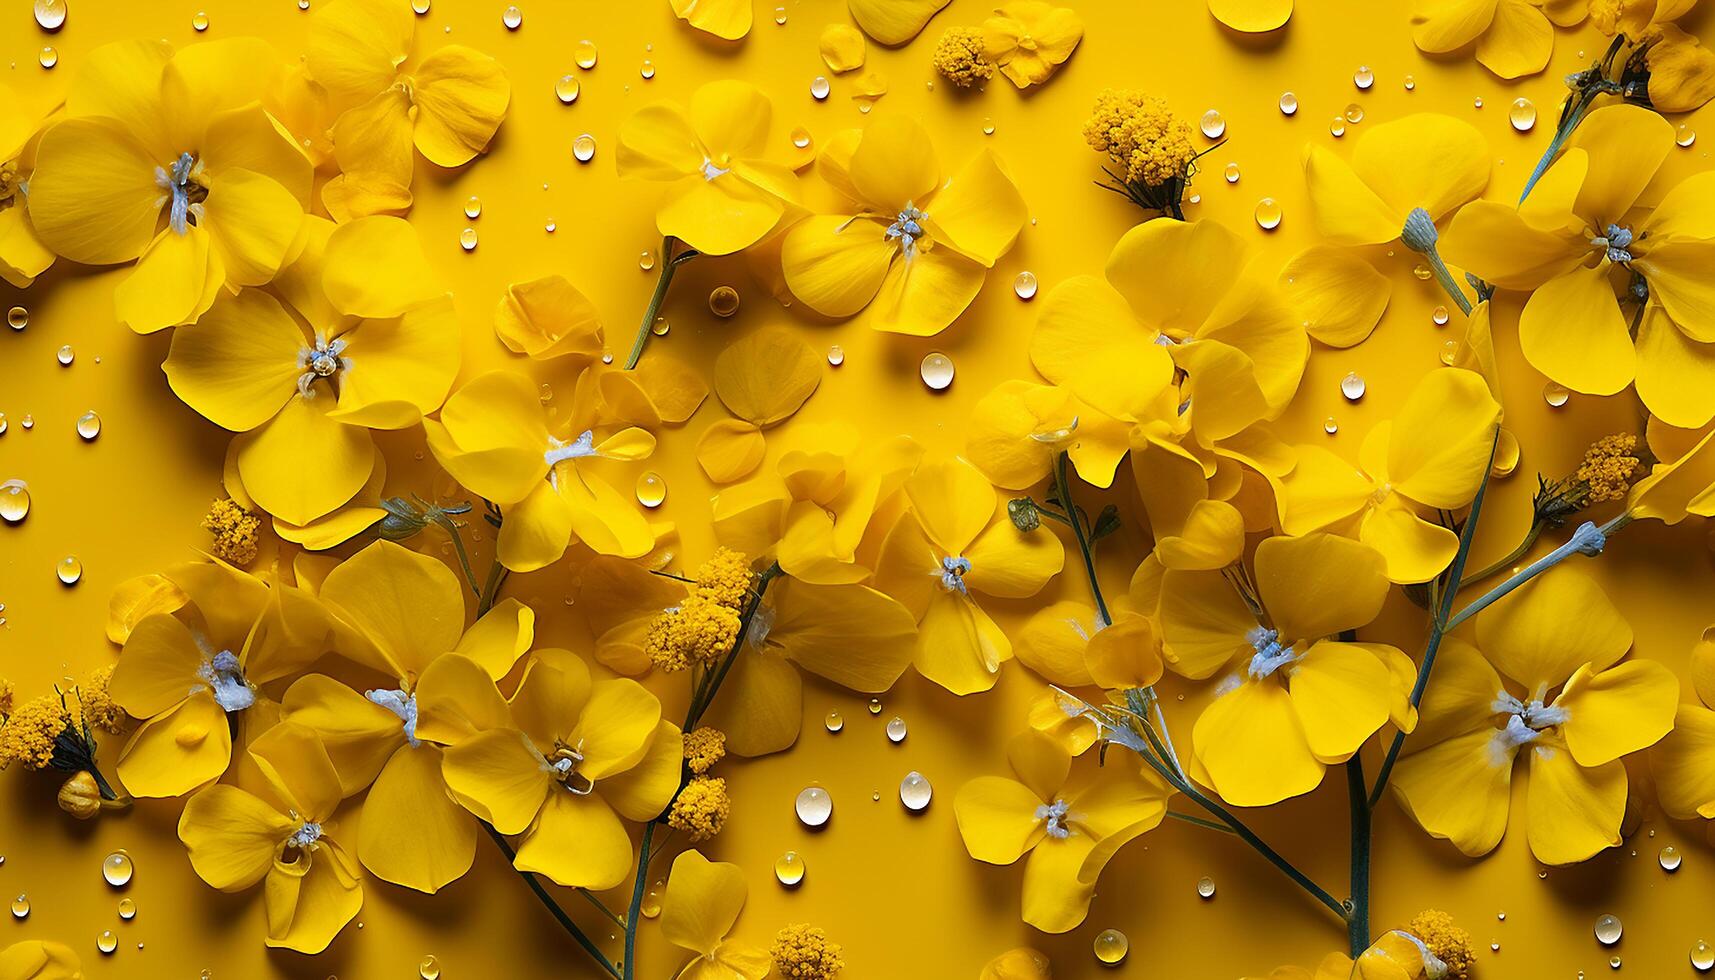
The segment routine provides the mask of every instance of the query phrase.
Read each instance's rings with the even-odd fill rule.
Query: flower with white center
[[[337,396],[339,373],[351,367],[350,360],[342,356],[348,343],[345,338],[328,339],[317,337],[313,348],[306,346],[299,350],[299,366],[304,370],[297,381],[297,389],[302,398],[314,398],[315,392],[312,387],[317,380],[328,379],[333,382]]]
[[[885,230],[885,236],[888,241],[896,240],[900,242],[902,253],[907,262],[914,258],[918,249],[918,241],[925,238],[924,226],[928,220],[929,214],[908,201],[906,206],[899,212],[895,220]]]
[[[254,705],[256,698],[255,689],[245,677],[242,666],[237,656],[227,650],[222,650],[209,659],[198,671],[198,675],[208,687],[218,705],[229,714],[244,710]]]
[[[1072,830],[1065,824],[1068,818],[1069,804],[1063,799],[1056,798],[1053,802],[1040,805],[1035,809],[1035,815],[1038,820],[1044,821],[1044,828],[1047,835],[1057,839],[1064,839],[1070,836]]]
[[[400,719],[403,733],[408,745],[414,748],[421,744],[415,733],[418,719],[418,706],[416,696],[402,689],[375,689],[364,692],[364,696],[367,700],[388,710]]]

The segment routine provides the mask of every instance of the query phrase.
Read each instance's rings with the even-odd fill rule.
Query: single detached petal
[[[1298,254],[1281,272],[1279,283],[1285,298],[1299,313],[1311,337],[1329,346],[1343,348],[1361,343],[1375,328],[1387,307],[1391,293],[1391,282],[1353,251],[1329,245],[1316,245]]]
[[[715,360],[714,392],[732,413],[762,429],[777,424],[794,414],[818,387],[822,373],[822,359],[797,332],[785,326],[777,325],[761,329],[727,346]]]
[[[847,0],[850,13],[864,33],[883,45],[893,46],[902,45],[917,35],[934,15],[948,4],[951,0]]]
[[[753,21],[752,0],[672,0],[672,9],[677,17],[696,29],[724,40],[734,41],[744,38],[750,31]]]
[[[1220,22],[1231,29],[1245,33],[1265,33],[1284,27],[1293,13],[1293,0],[1208,0],[1209,12]]]
[[[412,93],[416,110],[414,143],[426,159],[440,167],[459,167],[484,151],[507,113],[511,91],[504,69],[495,58],[462,45],[448,45],[438,48],[415,66]]]
[[[674,860],[661,906],[661,932],[669,942],[702,955],[711,955],[731,931],[746,900],[748,892],[742,871],[737,865],[709,861],[696,849],[681,852]]]
[[[740,419],[723,419],[712,423],[700,436],[696,445],[696,456],[699,466],[711,481],[718,484],[733,483],[751,474],[762,462],[766,449],[766,442],[760,429],[753,423]]]
[[[1553,26],[1540,7],[1526,0],[1495,0],[1493,17],[1488,28],[1477,40],[1476,57],[1479,62],[1500,77],[1510,79],[1538,73],[1546,67],[1553,50]]]
[[[861,67],[865,59],[865,43],[863,34],[850,25],[837,23],[828,25],[820,35],[818,46],[824,62],[832,72],[841,73]]]
[[[593,303],[562,276],[551,275],[538,279],[509,285],[495,313],[494,332],[509,350],[535,358],[550,358],[572,355],[583,361],[593,360],[603,351],[603,327],[601,318]]]

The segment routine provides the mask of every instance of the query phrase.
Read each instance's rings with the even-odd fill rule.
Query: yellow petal
[[[530,607],[509,597],[499,601],[467,630],[459,641],[454,651],[480,665],[493,681],[507,676],[516,663],[531,647],[534,636],[535,613]]]
[[[335,157],[342,172],[322,187],[323,201],[332,217],[342,223],[357,217],[380,214],[403,215],[413,203],[411,186],[415,157],[412,141],[410,94],[400,87],[391,87],[341,114],[332,129]]]
[[[1254,562],[1256,588],[1283,641],[1316,640],[1367,625],[1378,615],[1390,589],[1382,577],[1383,557],[1367,545],[1334,535],[1318,533],[1297,537],[1270,537],[1257,546]]]
[[[932,235],[989,268],[1009,251],[1029,216],[1023,197],[995,154],[986,148],[969,161],[936,192],[929,206]]]
[[[1287,690],[1274,680],[1244,681],[1206,707],[1195,724],[1193,734],[1194,751],[1223,800],[1238,806],[1266,806],[1309,792],[1321,782],[1325,767],[1314,756]]]
[[[1673,148],[1674,127],[1658,112],[1636,105],[1614,104],[1592,111],[1568,139],[1568,148],[1581,150],[1589,154],[1589,172],[1579,191],[1576,206],[1577,213],[1599,228],[1617,220],[1631,209]]]
[[[917,35],[934,15],[948,4],[951,0],[847,0],[850,13],[864,33],[883,45],[894,46],[903,44]]]
[[[775,622],[767,638],[768,645],[779,647],[785,656],[810,671],[853,690],[874,693],[888,690],[909,663],[916,626],[911,613],[894,599],[862,585],[813,585],[785,578],[770,585],[769,593],[775,612]]]
[[[1476,59],[1499,77],[1511,79],[1540,72],[1546,67],[1553,50],[1553,26],[1538,6],[1524,0],[1496,0],[1493,18],[1488,28],[1477,40]]]
[[[388,541],[377,541],[340,565],[324,581],[320,596],[344,620],[356,629],[403,678],[419,676],[434,658],[455,648],[463,631],[464,613],[463,591],[454,572],[441,562]]]
[[[16,942],[0,950],[0,975],[10,980],[82,980],[81,964],[75,952],[64,944],[42,941]]]
[[[1301,659],[1287,668],[1291,701],[1312,752],[1321,763],[1338,764],[1351,757],[1389,718],[1391,687],[1387,667],[1368,651],[1356,645],[1323,640],[1312,645]]]
[[[922,465],[905,482],[904,489],[930,540],[947,556],[961,556],[987,524],[997,505],[998,499],[994,489],[974,466],[959,458],[955,457]]]
[[[1157,556],[1165,567],[1195,570],[1213,570],[1225,567],[1238,559],[1244,547],[1244,520],[1238,510],[1226,502],[1204,499],[1193,504],[1183,525],[1176,534],[1162,534],[1157,541]]]
[[[1224,25],[1234,30],[1246,33],[1263,33],[1279,29],[1287,23],[1293,11],[1293,0],[1209,0],[1210,13]]]
[[[1431,372],[1414,389],[1395,418],[1393,431],[1402,435],[1387,442],[1387,477],[1398,492],[1429,507],[1452,510],[1468,504],[1483,480],[1502,411],[1481,375],[1461,369],[1444,369]]]
[[[244,169],[223,169],[209,191],[201,226],[207,229],[229,284],[236,286],[257,286],[272,280],[297,240],[303,220],[303,206],[287,189],[268,176]]]
[[[1650,769],[1663,810],[1672,818],[1683,819],[1715,813],[1715,711],[1699,705],[1681,704],[1677,709],[1672,731],[1649,751]]]
[[[305,370],[298,360],[307,343],[301,328],[271,295],[256,289],[222,297],[198,323],[176,330],[163,368],[172,389],[187,405],[217,424],[232,431],[248,431],[270,420],[294,395],[298,378]]]
[[[1353,154],[1352,166],[1357,175],[1387,203],[1403,228],[1403,217],[1414,208],[1423,208],[1435,220],[1482,194],[1489,181],[1490,154],[1486,140],[1471,123],[1439,113],[1419,113],[1378,125],[1360,138]]]
[[[733,79],[724,79],[703,84],[693,93],[689,108],[689,116],[693,130],[710,155],[720,158],[737,158],[761,156],[765,151],[772,115],[772,105],[765,92],[750,83]]]
[[[1634,485],[1628,500],[1627,512],[1636,517],[1657,519],[1669,524],[1676,524],[1688,515],[1709,516],[1715,513],[1715,432],[1709,432],[1672,463],[1657,465],[1650,475]]]
[[[224,282],[223,268],[207,232],[200,226],[192,225],[182,236],[169,228],[163,229],[144,253],[132,273],[114,290],[116,317],[137,333],[148,334],[168,327],[194,322],[212,305]]]
[[[356,864],[337,842],[324,837],[313,858],[290,863],[277,859],[265,880],[264,907],[269,925],[263,945],[312,955],[322,952],[362,908],[362,892]]]
[[[710,178],[700,174],[681,179],[668,190],[657,215],[657,227],[663,235],[679,238],[701,253],[713,255],[732,254],[757,243],[775,227],[785,209],[781,199],[759,188],[734,171]]]
[[[1503,288],[1527,290],[1574,271],[1590,252],[1583,237],[1539,225],[1515,208],[1489,201],[1475,201],[1460,209],[1440,235],[1440,252],[1448,263],[1466,269]],[[1583,151],[1568,152],[1549,172],[1544,185],[1571,162],[1574,167],[1584,159]],[[1568,222],[1576,220],[1568,213],[1557,214],[1556,220]]]
[[[1117,615],[1113,624],[1097,631],[1090,638],[1085,651],[1085,662],[1092,680],[1098,685],[1109,690],[1126,690],[1153,686],[1161,677],[1164,665],[1160,634],[1151,620],[1131,611],[1123,611]]]
[[[528,379],[515,372],[498,370],[479,375],[448,398],[437,423],[425,422],[429,446],[442,466],[466,488],[503,505],[514,504],[542,488],[549,469],[544,454],[551,446],[545,415],[538,395]]]
[[[371,702],[360,693],[326,675],[310,674],[296,680],[282,698],[282,719],[303,725],[315,731],[320,738],[339,777],[342,796],[352,796],[369,786],[396,751],[406,744],[401,718],[391,711]]]
[[[1011,641],[995,622],[965,594],[937,591],[930,599],[922,619],[918,624],[917,651],[914,664],[921,675],[958,696],[990,690],[997,680],[1000,665],[1012,657]]]
[[[1017,659],[1049,682],[1065,687],[1087,686],[1093,682],[1083,656],[1089,640],[1099,627],[1096,611],[1089,604],[1072,601],[1060,601],[1037,610],[1015,635],[1014,651]]]
[[[37,236],[29,218],[28,208],[15,208],[0,213],[0,278],[20,289],[27,287],[53,264],[55,255]]]
[[[174,55],[173,45],[164,39],[153,40],[133,39],[105,44],[91,52],[93,56],[71,80],[65,95],[67,113],[73,117],[106,117],[130,132],[156,156],[165,159],[178,148],[172,146],[162,99],[162,82],[166,67]]]
[[[1122,419],[1139,417],[1150,400],[1167,386],[1173,375],[1173,360],[1156,341],[1157,331],[1138,323],[1122,294],[1098,278],[1081,275],[1060,283],[1046,295],[1030,345],[1031,362],[1048,380],[1065,387],[1103,413]]]
[[[435,288],[440,281],[427,264],[415,229],[402,219],[379,215],[355,219],[338,226],[327,242],[324,259],[324,287],[330,301],[343,313],[366,318],[387,318],[400,316],[409,310],[443,294],[446,290]]]
[[[1036,595],[1064,566],[1064,547],[1057,535],[1020,532],[1007,516],[999,516],[990,522],[963,552],[972,565],[963,577],[968,586],[983,594],[1003,598],[1026,598]]]
[[[384,0],[343,0],[339,3],[317,8],[312,17],[305,59],[314,80],[328,90],[337,103],[363,101],[393,82],[396,70],[409,53],[415,26],[410,12]]]
[[[269,423],[238,438],[238,468],[246,489],[262,509],[300,526],[329,513],[352,498],[366,483],[374,463],[374,447],[367,430],[330,420],[331,398],[308,398],[294,395]],[[316,467],[306,469],[305,460],[316,459]]]
[[[1563,566],[1528,582],[1506,601],[1487,608],[1477,617],[1478,645],[1500,671],[1532,692],[1564,684],[1582,664],[1601,671],[1618,661],[1632,645],[1633,631],[1603,589],[1581,569]]]
[[[590,670],[586,662],[568,651],[555,649],[540,651],[527,663],[524,674],[510,702],[511,714],[518,728],[536,745],[551,747],[563,738],[578,721],[589,701],[592,689]],[[643,748],[659,717],[658,705],[649,725],[630,733],[620,754],[632,754]]]
[[[1674,239],[1656,245],[1645,255],[1634,260],[1632,267],[1645,277],[1650,289],[1650,297],[1666,310],[1688,335],[1704,343],[1715,341],[1715,328],[1710,325],[1715,316],[1715,290],[1699,272],[1715,259],[1715,241],[1700,237],[1695,239]],[[1696,182],[1708,193],[1715,180],[1701,180]],[[1664,201],[1662,209],[1673,205]]]
[[[884,215],[902,210],[910,203],[923,201],[940,184],[940,172],[930,136],[922,124],[908,116],[885,116],[871,122],[865,129],[851,159],[850,173],[853,186],[862,199]],[[914,0],[888,4],[895,9],[909,8]],[[859,24],[874,37],[860,16]]]
[[[1283,529],[1289,534],[1301,534],[1333,525],[1362,512],[1376,489],[1367,477],[1353,465],[1320,446],[1299,446],[1296,467],[1281,481],[1283,490],[1280,502]]]
[[[1303,168],[1317,229],[1321,236],[1334,244],[1347,245],[1379,244],[1397,239],[1403,228],[1403,215],[1399,214],[1360,178],[1354,167],[1328,149],[1308,143],[1303,152]]]
[[[816,312],[833,317],[849,317],[863,309],[878,293],[898,248],[884,237],[884,226],[874,220],[819,214],[796,224],[786,235],[781,250],[783,277],[792,294]]]
[[[700,175],[705,156],[690,119],[682,107],[668,103],[656,103],[644,107],[628,116],[620,126],[616,168],[621,177],[670,182],[691,174]]]
[[[414,67],[412,94],[416,110],[414,140],[419,151],[432,163],[442,167],[460,167],[485,150],[505,116],[510,102],[510,84],[499,62],[487,54],[458,44],[439,47]]]
[[[1362,521],[1359,530],[1359,540],[1381,554],[1385,560],[1387,580],[1399,584],[1410,584],[1430,581],[1449,565],[1457,552],[1458,538],[1451,530],[1425,520],[1396,496],[1369,511]]]
[[[226,714],[204,687],[171,709],[144,722],[125,745],[115,766],[118,777],[132,796],[150,798],[178,797],[220,779],[230,766],[232,742]]]
[[[781,751],[792,746],[798,737],[802,718],[802,681],[797,669],[776,651],[759,651],[747,646],[736,655],[720,693],[702,721],[726,733],[728,751],[741,757],[755,757]],[[906,641],[907,663],[911,644]]]
[[[818,44],[820,53],[824,62],[832,72],[841,73],[861,67],[865,59],[865,43],[863,35],[848,24],[829,24],[821,33]]]
[[[1361,342],[1371,334],[1387,307],[1391,292],[1390,281],[1352,251],[1319,244],[1299,253],[1280,273],[1280,286],[1287,300],[1300,315],[1311,337],[1333,347],[1349,347]]]
[[[157,573],[147,573],[123,581],[114,588],[109,600],[106,634],[111,643],[124,644],[142,620],[157,614],[171,614],[184,606],[189,600],[183,591],[169,579]]]
[[[1652,29],[1660,33],[1660,38],[1647,50],[1646,59],[1650,74],[1648,86],[1651,104],[1662,113],[1675,113],[1693,111],[1715,98],[1715,53],[1702,46],[1698,38],[1682,30],[1677,25],[1657,23]]]
[[[661,720],[662,707],[654,694],[628,677],[594,681],[589,697],[564,740],[568,744],[583,746],[584,759],[579,763],[578,771],[595,781],[631,768],[644,756]]]
[[[1488,29],[1495,15],[1496,0],[1418,0],[1412,13],[1413,41],[1420,50],[1429,53],[1446,53],[1462,48],[1477,38]]]
[[[711,424],[700,436],[696,445],[696,457],[699,465],[711,481],[720,484],[736,482],[752,473],[762,461],[766,448],[766,442],[759,428],[750,422],[737,419],[724,419]]]
[[[635,369],[629,372],[617,371],[609,372],[603,376],[604,383],[608,378],[628,377],[635,381],[660,421],[669,425],[681,424],[689,419],[707,397],[709,390],[702,373],[679,359],[663,354],[657,354],[646,359]],[[605,440],[598,449],[604,458],[615,458]],[[634,425],[647,425],[647,419],[632,420]],[[605,396],[607,390],[605,385],[602,390]]]
[[[582,795],[566,792],[551,792],[536,821],[518,849],[514,864],[519,870],[540,873],[561,886],[605,890],[619,885],[634,871],[632,845],[623,823],[599,794]]]
[[[730,932],[745,903],[748,892],[741,869],[736,864],[709,862],[697,849],[681,852],[675,859],[668,877],[668,886],[661,902],[661,927],[664,938],[676,945],[704,955],[710,955]]]
[[[503,833],[514,834],[526,831],[555,786],[522,733],[511,729],[497,729],[477,735],[445,750],[442,759],[443,778],[455,797],[479,818],[488,821]]]
[[[1486,727],[1431,744],[1401,758],[1389,784],[1409,815],[1433,837],[1450,841],[1462,853],[1473,858],[1492,852],[1505,834],[1510,802],[1510,786],[1516,749],[1501,752],[1497,729]]]
[[[685,761],[683,735],[679,728],[670,722],[661,720],[643,757],[636,765],[603,781],[601,787],[602,796],[623,818],[635,821],[652,820],[663,812],[679,792],[682,769]]]
[[[1006,865],[1015,862],[1044,837],[1044,821],[1035,812],[1045,801],[1029,788],[1015,780],[993,776],[983,776],[970,780],[959,788],[954,803],[956,821],[967,851],[973,859],[991,864]]]
[[[41,138],[27,198],[32,225],[44,244],[62,257],[89,264],[114,264],[139,257],[155,237],[161,211],[161,189],[154,183],[155,168],[160,165],[146,146],[110,119],[74,118],[55,124]]]
[[[441,775],[441,749],[428,745],[396,751],[365,797],[362,821],[359,828],[358,855],[365,869],[385,881],[430,894],[463,876],[474,862],[478,832],[472,817],[449,796]]]
[[[717,396],[736,415],[762,428],[779,423],[796,412],[818,387],[822,373],[821,358],[794,330],[777,325],[763,328],[726,347],[716,359],[714,385]]]
[[[1178,673],[1196,680],[1211,676],[1239,655],[1252,652],[1245,635],[1257,626],[1256,618],[1220,572],[1169,570],[1162,574],[1159,615],[1167,662]]]
[[[292,820],[249,793],[229,785],[218,785],[199,793],[186,803],[176,830],[186,847],[193,868],[207,884],[224,891],[238,891],[252,886],[261,880],[273,865],[277,846],[298,828]]]
[[[164,610],[142,618],[132,629],[121,658],[110,680],[110,692],[116,703],[134,717],[149,718],[166,712],[181,702],[196,686],[202,655],[189,628]],[[167,581],[167,586],[178,592],[178,588]]]
[[[1544,864],[1561,865],[1583,861],[1622,842],[1620,831],[1627,795],[1627,775],[1623,764],[1617,760],[1595,767],[1581,767],[1563,745],[1540,741],[1526,748],[1530,762],[1526,809],[1528,837],[1533,855]]]
[[[441,655],[433,660],[419,681],[415,693],[418,704],[417,735],[421,740],[447,745],[457,744],[480,733],[509,726],[509,707],[494,684],[490,669],[462,653]],[[509,617],[519,615],[513,610],[505,610]]]
[[[593,303],[562,276],[552,275],[537,279],[509,285],[495,313],[494,332],[509,350],[535,358],[546,358],[574,355],[583,360],[598,358],[604,347],[602,320]]]
[[[1653,416],[1670,425],[1683,428],[1699,428],[1715,417],[1715,343],[1700,343],[1684,334],[1661,307],[1653,302],[1645,309],[1637,335],[1637,376],[1635,380],[1638,395]]]
[[[364,320],[340,336],[348,345],[341,356],[346,365],[338,379],[339,397],[337,409],[329,413],[332,418],[345,424],[380,429],[399,429],[417,425],[425,415],[442,406],[459,368],[459,325],[449,296],[413,309],[397,319]]]
[[[696,29],[720,38],[731,41],[742,39],[749,33],[753,21],[752,0],[673,0],[672,5],[675,15]]]
[[[571,466],[574,471],[561,478],[554,490],[569,519],[569,527],[574,539],[599,554],[633,558],[641,557],[654,547],[655,538],[633,495],[620,493],[607,481]]]
[[[943,330],[961,315],[975,298],[985,279],[985,267],[949,248],[919,250],[913,257],[900,259],[892,264],[875,298],[865,310],[863,321],[873,329],[915,336],[931,336]]]
[[[1151,328],[1184,336],[1195,334],[1229,295],[1250,257],[1250,248],[1234,233],[1214,221],[1184,222],[1160,217],[1131,228],[1113,247],[1106,266],[1106,278],[1123,296],[1140,319]]]
[[[1676,675],[1655,661],[1631,660],[1604,671],[1582,666],[1567,683],[1554,705],[1565,709],[1569,716],[1560,729],[1568,749],[1580,766],[1596,767],[1653,745],[1671,730],[1679,698],[1679,683]]]

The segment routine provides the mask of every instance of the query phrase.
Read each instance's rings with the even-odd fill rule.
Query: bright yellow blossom
[[[175,53],[165,41],[121,41],[93,51],[66,96],[66,117],[42,135],[28,193],[29,217],[40,240],[62,257],[91,265],[138,264],[114,293],[118,318],[140,334],[197,321],[221,293],[268,283],[297,250],[312,178],[310,162],[259,104],[277,55],[259,38],[233,38],[202,43]]]
[[[37,236],[26,205],[25,191],[34,170],[38,141],[44,125],[42,113],[31,111],[11,87],[0,84],[0,279],[17,288],[26,288],[54,262],[55,255]]]
[[[1409,814],[1433,836],[1448,840],[1465,855],[1482,856],[1498,845],[1508,826],[1513,766],[1522,755],[1530,769],[1524,819],[1531,851],[1540,862],[1556,865],[1582,861],[1619,842],[1629,783],[1622,757],[1656,744],[1672,728],[1679,692],[1678,679],[1660,663],[1644,659],[1623,660],[1633,641],[1631,628],[1601,588],[1582,571],[1564,566],[1531,581],[1513,596],[1477,615],[1477,649],[1453,637],[1444,640],[1422,708],[1422,721],[1389,783]]]
[[[1023,880],[1022,907],[1024,921],[1045,932],[1068,932],[1084,920],[1101,870],[1123,845],[1155,827],[1164,819],[1169,791],[1150,776],[1121,763],[1071,779],[1072,756],[1045,734],[1031,730],[1017,736],[1008,745],[1009,760],[1017,778],[984,775],[962,785],[955,799],[955,814],[966,849],[976,861],[1007,866],[1029,853]]]
[[[704,775],[725,756],[725,734],[719,730],[708,726],[702,726],[684,734],[684,752],[687,766],[694,774]]]
[[[1419,208],[1435,221],[1481,195],[1490,180],[1490,153],[1486,140],[1472,124],[1443,114],[1421,113],[1376,125],[1359,136],[1349,162],[1320,144],[1305,144],[1303,166],[1319,234],[1330,242],[1347,245],[1383,244],[1402,237],[1410,213]]]
[[[1650,473],[1633,485],[1627,499],[1626,513],[1636,518],[1661,520],[1664,524],[1677,524],[1688,516],[1715,517],[1715,428],[1704,432],[1675,459],[1657,464]]]
[[[832,980],[844,967],[840,945],[829,940],[822,929],[803,924],[793,924],[782,929],[769,950],[779,977],[800,980]]]
[[[671,184],[656,214],[660,234],[681,240],[700,253],[723,256],[750,247],[767,235],[798,198],[797,179],[789,167],[769,161],[767,149],[773,109],[768,97],[753,85],[735,79],[704,83],[693,93],[688,111],[673,103],[659,102],[636,110],[620,127],[617,167],[621,177]]]
[[[707,667],[733,649],[738,637],[740,619],[737,613],[704,595],[692,594],[676,607],[665,611],[654,620],[645,639],[645,650],[654,666],[666,672],[676,672],[696,666]]]
[[[89,728],[111,734],[122,734],[129,726],[130,719],[126,712],[113,699],[110,688],[115,666],[109,665],[85,675],[75,689],[82,724]]]
[[[686,587],[672,578],[653,574],[637,563],[610,556],[597,556],[581,566],[575,605],[584,610],[595,642],[594,657],[603,665],[628,676],[636,676],[650,670],[649,636],[662,612],[682,604],[687,595]]]
[[[1634,434],[1620,433],[1600,438],[1588,448],[1573,478],[1586,487],[1584,501],[1590,505],[1621,499],[1626,496],[1632,482],[1639,474],[1641,463],[1637,455],[1638,439]]]
[[[965,27],[950,27],[942,33],[932,54],[932,65],[938,74],[959,88],[968,88],[987,81],[994,73],[994,66],[984,54],[983,32],[977,28]]]
[[[0,950],[0,980],[80,980],[83,976],[80,959],[73,950],[59,943],[39,941],[25,941],[12,944]]]
[[[1463,934],[1444,913],[1427,912],[1412,921],[1414,926],[1427,924],[1440,948],[1455,957],[1454,961],[1443,960],[1437,953],[1437,946],[1407,930],[1391,930],[1380,937],[1354,961],[1343,952],[1328,953],[1314,972],[1293,966],[1279,967],[1262,980],[1468,980],[1471,953],[1467,934],[1463,948],[1452,945],[1453,934]]]
[[[687,781],[673,801],[667,817],[667,824],[676,831],[684,832],[693,843],[699,843],[717,836],[723,828],[730,813],[730,803],[725,778],[696,775]]]
[[[1411,19],[1413,40],[1420,51],[1430,54],[1443,54],[1461,49],[1474,41],[1476,60],[1500,78],[1511,79],[1540,72],[1547,66],[1554,47],[1554,26],[1574,26],[1586,15],[1584,5],[1576,0],[1432,0],[1415,0]]]
[[[791,293],[819,314],[840,318],[856,316],[874,329],[918,336],[933,336],[948,327],[971,304],[995,262],[1009,251],[1028,218],[1025,202],[999,158],[986,147],[955,174],[944,178],[928,130],[908,116],[885,116],[872,121],[855,140],[841,135],[826,143],[818,160],[819,171],[855,208],[842,213],[812,216],[787,231],[782,248],[783,274]]]
[[[330,823],[341,798],[339,777],[320,739],[306,726],[282,723],[258,737],[248,750],[254,763],[239,784],[219,784],[200,791],[187,802],[178,824],[178,835],[186,846],[193,869],[207,884],[226,892],[243,891],[263,882],[268,929],[265,945],[310,954],[322,952],[361,908],[363,896],[357,863],[337,840],[337,827]]]
[[[996,485],[1011,490],[1025,490],[1048,478],[1057,453],[1066,451],[1081,480],[1102,489],[1111,486],[1118,464],[1129,449],[1129,426],[1081,401],[1067,388],[1014,379],[1002,382],[976,402],[966,429],[965,456]]]
[[[697,954],[678,973],[675,980],[760,980],[770,974],[771,963],[768,953],[750,944],[728,938],[749,893],[741,869],[734,864],[710,862],[699,852],[693,849],[682,852],[673,862],[661,908],[660,922],[663,936],[674,945]]]
[[[1697,36],[1680,28],[1675,22],[1696,6],[1696,0],[1589,0],[1589,14],[1592,25],[1608,36],[1624,35],[1642,48],[1645,74],[1647,104],[1664,113],[1688,112],[1699,108],[1715,97],[1715,53],[1704,47]]]
[[[750,593],[754,579],[744,555],[732,549],[723,547],[717,549],[711,557],[698,567],[695,577],[697,590],[714,601],[735,611],[742,609]]]
[[[260,519],[230,498],[222,498],[214,501],[202,524],[203,529],[209,531],[213,537],[211,552],[214,556],[235,565],[247,566],[255,560],[258,548],[257,530],[260,526]]]
[[[984,21],[982,32],[986,59],[994,64],[1007,79],[1020,89],[1046,82],[1071,55],[1083,37],[1084,23],[1074,9],[1055,6],[1042,0],[1011,0],[996,7],[995,14]]]
[[[1715,709],[1715,630],[1714,626],[1706,629],[1693,647],[1690,660],[1692,687],[1697,696],[1697,703],[1679,703],[1672,732],[1649,750],[1650,767],[1657,795],[1664,811],[1674,819],[1715,818]]]

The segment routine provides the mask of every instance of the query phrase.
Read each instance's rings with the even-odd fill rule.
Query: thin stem
[[[496,559],[492,562],[486,583],[479,597],[477,616],[479,618],[491,610],[497,600],[500,589],[510,572]]]
[[[1168,810],[1165,815],[1168,818],[1178,820],[1187,824],[1230,835],[1236,835],[1234,831],[1225,824],[1178,811]]]
[[[1507,555],[1491,564],[1480,571],[1465,577],[1460,583],[1461,588],[1465,587],[1504,571],[1527,553],[1539,538],[1546,523],[1536,518],[1522,541]]]
[[[1103,625],[1111,624],[1112,620],[1100,589],[1089,541],[1076,507],[1072,500],[1067,470],[1069,454],[1062,451],[1057,458],[1054,473],[1057,494],[1066,513],[1084,563],[1090,588]]]
[[[783,573],[777,561],[761,573],[750,601],[740,617],[737,638],[732,649],[717,668],[702,683],[694,695],[688,709],[683,730],[688,732],[694,729],[701,718],[710,706],[721,684],[746,643],[749,627],[762,602],[765,591],[770,581]]]
[[[1346,763],[1350,816],[1351,855],[1350,864],[1350,902],[1347,912],[1350,954],[1355,959],[1370,945],[1369,919],[1370,865],[1372,837],[1372,811],[1367,798],[1367,784],[1360,755],[1354,754]]]
[[[611,911],[603,902],[587,889],[582,887],[574,889],[604,915],[607,919],[620,928],[625,928],[625,922],[622,918]]]
[[[1436,247],[1433,244],[1423,253],[1428,260],[1438,282],[1459,307],[1464,314],[1468,316],[1473,312],[1473,305],[1457,283],[1441,258]]]
[[[1451,630],[1493,603],[1559,563],[1576,552],[1592,556],[1600,554],[1608,533],[1616,531],[1631,521],[1629,515],[1623,514],[1599,528],[1590,521],[1580,526],[1569,540],[1556,549],[1509,578],[1462,609],[1448,621],[1446,629]]]
[[[482,593],[476,582],[474,572],[465,546],[462,540],[462,536],[458,531],[456,525],[444,528],[448,533],[453,545],[466,582],[475,597],[481,599]]]
[[[653,324],[668,293],[673,276],[678,266],[700,254],[696,250],[687,248],[675,256],[672,251],[680,242],[671,235],[664,237],[661,248],[661,268],[654,291],[644,313],[640,327],[624,366],[624,370],[633,370],[640,361],[652,333]]]
[[[621,978],[621,972],[566,913],[533,873],[517,870],[518,874],[522,877],[543,905],[596,963],[616,980]],[[503,834],[485,821],[481,821],[482,825],[488,832],[510,863],[516,858],[516,852]]]
[[[1563,148],[1566,141],[1588,112],[1600,90],[1599,88],[1576,92],[1572,97],[1572,106],[1560,122],[1548,147],[1533,169],[1524,187],[1519,200],[1522,204]]]
[[[635,947],[638,923],[641,917],[641,908],[648,876],[653,836],[657,824],[652,821],[645,825],[640,844],[640,855],[631,900],[626,918],[626,922],[623,959],[621,964],[623,971],[623,980],[631,980],[635,975]]]

